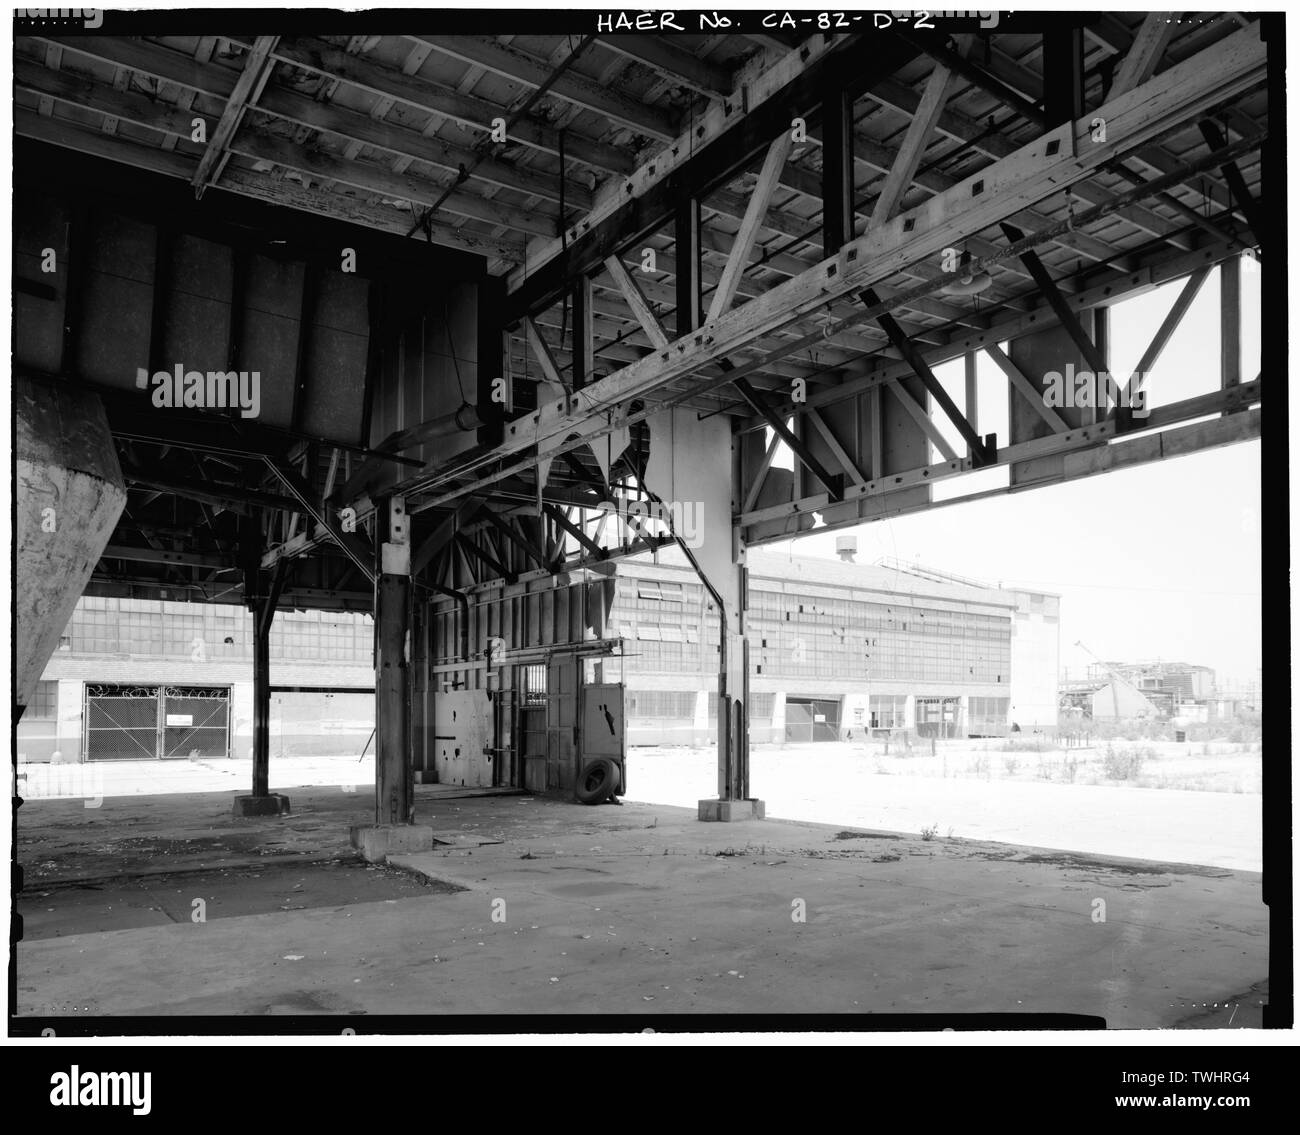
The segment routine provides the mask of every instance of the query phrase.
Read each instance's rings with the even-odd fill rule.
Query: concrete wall
[[[1059,597],[1014,591],[1016,606],[1012,628],[1009,720],[1020,725],[1022,731],[1057,729],[1059,707],[1059,624],[1060,602]]]

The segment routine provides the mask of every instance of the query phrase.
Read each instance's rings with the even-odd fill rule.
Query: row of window
[[[1008,680],[1010,665],[1010,644],[967,638],[947,641],[919,640],[907,635],[884,633],[872,636],[852,636],[822,628],[800,627],[753,632],[749,638],[757,672],[771,676],[820,676],[867,680],[872,677],[941,682],[1000,682]]]
[[[232,606],[165,603],[97,597],[82,597],[60,640],[60,649],[79,654],[128,654],[204,661],[222,659],[252,659],[252,615],[244,609]],[[369,664],[373,654],[373,622],[370,616],[352,612],[280,612],[272,625],[270,649],[274,659]]]
[[[692,691],[628,691],[625,696],[625,713],[630,718],[678,719],[682,718],[693,719],[695,712],[696,694]]]
[[[51,720],[56,717],[58,693],[58,681],[42,680],[37,682],[32,698],[24,711],[22,722],[35,720]]]
[[[775,701],[775,694],[769,693],[751,693],[749,701],[749,718],[751,722],[772,717]],[[710,722],[716,717],[718,698],[716,691],[711,691],[708,696],[708,713]]]
[[[696,695],[693,691],[629,691],[626,696],[627,715],[634,718],[677,719],[692,719],[695,713]],[[866,722],[871,729],[901,729],[907,726],[907,695],[871,695],[866,712]],[[970,698],[970,722],[989,726],[1006,724],[1009,698]],[[944,713],[954,717],[961,710],[958,698],[917,698],[918,720],[941,720]],[[750,695],[749,716],[751,721],[772,718],[776,695],[769,692]],[[710,721],[717,714],[717,693],[709,692],[708,712]],[[858,713],[856,720],[862,724],[862,716]]]

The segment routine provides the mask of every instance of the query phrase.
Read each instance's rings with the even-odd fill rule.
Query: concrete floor
[[[285,819],[233,820],[230,793],[106,798],[98,809],[74,800],[32,800],[21,810],[18,856],[28,875],[21,908],[32,930],[18,948],[19,1015],[586,1013],[803,1013],[1050,1012],[1100,1015],[1111,1028],[1259,1026],[1267,957],[1266,916],[1257,873],[1040,851],[1008,845],[771,820],[729,825],[700,824],[688,810],[639,803],[594,808],[520,796],[449,798],[435,786],[419,787],[417,812],[443,842],[432,852],[397,861],[410,877],[348,866],[347,824],[369,819],[371,793],[300,788]],[[194,898],[208,902],[206,922],[190,921]]]

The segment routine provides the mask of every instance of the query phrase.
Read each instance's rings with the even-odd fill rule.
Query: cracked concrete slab
[[[1267,967],[1266,915],[1258,874],[863,829],[775,820],[719,826],[698,823],[692,810],[642,804],[595,808],[525,797],[419,801],[419,818],[451,838],[428,853],[396,858],[393,866],[466,890],[370,900],[364,887],[334,905],[99,931],[63,924],[61,937],[19,944],[19,1015],[44,1015],[78,1002],[92,1015],[280,1014],[681,1013],[1066,1012],[1101,1016],[1111,1028],[1222,1027],[1226,1018],[1211,1007],[1253,990],[1232,1016],[1234,1027],[1257,1027]],[[282,837],[289,822],[304,827],[295,846],[346,855],[347,818],[365,806],[356,796],[319,791],[291,818],[257,821],[257,831]],[[181,796],[169,808],[127,828],[155,840],[200,833],[204,822]],[[207,845],[189,856],[210,868],[223,863]],[[125,825],[139,800],[99,819]],[[210,799],[211,823],[230,825],[217,799]],[[43,831],[28,813],[21,841]],[[235,863],[244,852],[223,836],[226,855]]]

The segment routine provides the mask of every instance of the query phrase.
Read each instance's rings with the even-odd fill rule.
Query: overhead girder
[[[542,263],[509,295],[502,321],[508,325],[550,303],[563,292],[566,280],[595,271],[608,258],[668,223],[681,199],[702,200],[755,158],[779,135],[790,132],[794,116],[816,117],[821,93],[829,83],[848,91],[861,91],[915,56],[915,49],[892,37],[872,43],[869,53],[864,40],[851,36],[826,49],[783,86],[691,154],[698,141],[688,137],[678,143],[676,155],[671,152],[651,162],[636,180],[628,183],[635,197],[602,216],[599,208],[555,253],[539,252]]]
[[[1094,112],[1109,123],[1106,142],[1093,141],[1088,122],[1080,121],[1056,129],[844,248],[835,260],[780,285],[691,336],[596,383],[585,391],[586,413],[603,412],[729,354],[732,350],[825,307],[828,301],[888,277],[893,269],[936,252],[960,233],[980,230],[1016,211],[1016,206],[1040,201],[1082,180],[1116,157],[1162,136],[1171,128],[1259,83],[1266,64],[1257,26],[1233,34],[1194,59],[1166,70],[1132,93]],[[541,453],[560,452],[565,446],[564,437],[583,428],[561,408],[553,405],[534,414],[525,431],[509,423],[491,459],[498,460],[531,444]],[[487,463],[477,455],[417,480],[417,489],[434,488]],[[509,465],[490,476],[507,475]]]

